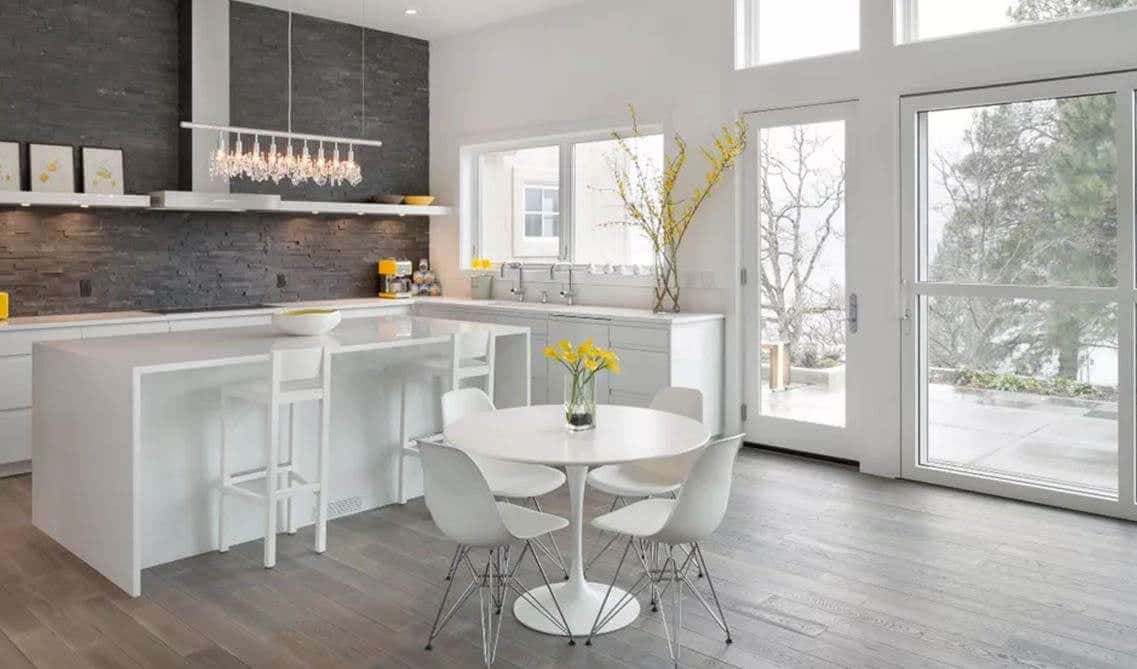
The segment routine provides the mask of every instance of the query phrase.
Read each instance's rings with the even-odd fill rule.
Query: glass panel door
[[[854,426],[845,392],[858,368],[850,353],[855,332],[850,309],[855,268],[848,265],[848,242],[851,206],[846,181],[848,165],[852,164],[851,140],[854,103],[750,114],[751,149],[745,164],[747,286],[744,295],[747,322],[746,345],[747,428],[751,440],[768,445],[856,460],[856,442],[846,429]]]
[[[1133,75],[1113,75],[909,98],[902,105],[904,168],[903,194],[905,319],[903,473],[905,477],[1112,515],[1133,516],[1133,343],[1134,339],[1133,166]]]

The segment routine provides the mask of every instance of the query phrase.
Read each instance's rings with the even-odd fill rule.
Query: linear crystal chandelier
[[[310,181],[318,185],[338,186],[344,183],[357,187],[363,180],[362,170],[355,157],[354,146],[382,146],[380,141],[280,132],[261,129],[182,122],[181,127],[189,129],[218,131],[217,149],[210,155],[209,172],[212,178],[224,180],[244,177],[256,182],[271,181],[275,184],[287,179],[295,186]],[[261,136],[269,142],[266,150],[262,149]],[[245,137],[252,137],[251,145],[245,145]],[[283,140],[284,150],[279,149],[278,139]],[[346,148],[346,154],[341,153],[341,145]],[[330,156],[325,146],[331,145]]]
[[[346,183],[354,187],[363,182],[362,169],[355,156],[355,146],[382,146],[381,142],[373,140],[296,133],[292,132],[292,9],[288,13],[287,45],[288,49],[288,131],[282,131],[188,122],[181,122],[181,128],[193,130],[210,130],[218,132],[217,149],[210,154],[209,171],[211,178],[222,180],[246,178],[256,182],[272,181],[275,185],[286,179],[294,185],[310,182],[320,186],[326,185],[339,186]],[[366,63],[365,54],[365,3],[361,0],[360,6],[361,48],[361,86],[360,131],[364,136],[366,127],[365,98]],[[261,137],[269,142],[267,150],[262,149]],[[244,143],[247,138],[252,138],[251,146]],[[346,148],[346,154],[341,154],[341,145]],[[284,151],[278,145],[278,140],[282,140]],[[330,145],[330,156],[325,148]]]

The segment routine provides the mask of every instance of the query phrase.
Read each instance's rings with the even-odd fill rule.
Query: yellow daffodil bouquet
[[[595,375],[605,370],[618,375],[621,371],[618,357],[613,351],[596,347],[591,338],[576,347],[566,339],[553,346],[547,347],[544,351],[545,356],[560,363],[568,372],[565,377],[564,400],[566,427],[571,430],[587,430],[595,427]]]

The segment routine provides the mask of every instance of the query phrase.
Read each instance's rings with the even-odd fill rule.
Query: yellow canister
[[[0,292],[0,321],[8,319],[9,315],[9,296],[7,292]]]

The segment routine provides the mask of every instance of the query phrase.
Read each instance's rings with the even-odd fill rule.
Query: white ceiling
[[[362,0],[363,22],[367,27],[429,40],[475,30],[484,26],[566,5],[575,4],[583,0]],[[361,23],[361,0],[242,0],[255,4],[299,13],[357,25]],[[404,11],[412,8],[417,10],[417,16],[408,16]]]

